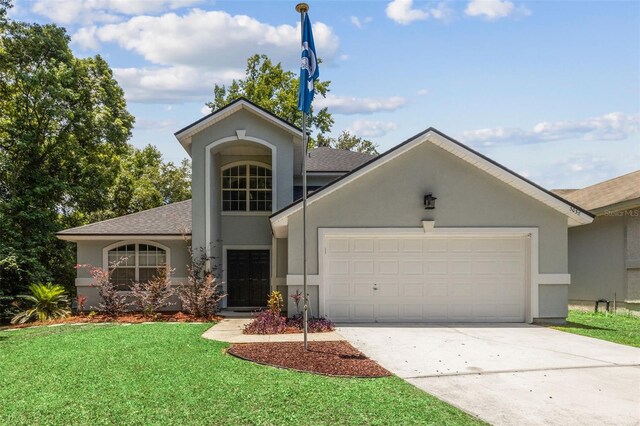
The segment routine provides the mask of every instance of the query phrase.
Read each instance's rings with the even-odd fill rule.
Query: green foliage
[[[200,338],[212,324],[181,324],[157,323],[144,325],[95,325],[43,327],[12,331],[0,331],[0,425],[276,425],[479,425],[483,422],[393,376],[379,379],[357,379],[335,378],[268,367],[241,360],[226,354],[227,344]]]
[[[53,280],[73,286],[74,246],[55,239],[55,231],[85,223],[87,213],[107,208],[109,188],[117,175],[120,156],[127,153],[133,118],[127,111],[123,91],[117,84],[107,63],[99,56],[81,59],[74,57],[69,47],[69,39],[64,29],[53,25],[41,25],[10,21],[3,25],[0,37],[0,236],[1,285],[10,295],[25,291],[28,282],[44,282]],[[7,259],[13,259],[10,266]]]
[[[16,324],[21,324],[33,321],[44,321],[68,316],[71,312],[68,307],[69,303],[64,287],[49,283],[45,284],[33,284],[28,287],[32,295],[21,295],[20,298],[32,304],[31,307],[16,315],[12,318],[11,323]]]
[[[553,327],[559,330],[600,339],[631,346],[640,347],[640,315],[629,312],[627,314],[603,313],[598,313],[575,310],[570,310],[568,316],[566,325]]]
[[[130,147],[120,161],[118,174],[113,185],[108,190],[108,200],[106,209],[91,213],[87,219],[91,222],[107,219],[137,212],[175,202],[187,200],[191,197],[191,163],[185,159],[178,167],[172,162],[165,163],[161,153],[157,148],[148,144],[145,148],[141,149]]]
[[[281,118],[300,127],[302,126],[302,113],[297,110],[299,78],[296,74],[290,71],[285,71],[280,63],[275,64],[265,55],[255,54],[248,59],[246,69],[245,78],[233,81],[228,87],[215,84],[214,91],[214,100],[205,104],[213,110],[221,108],[240,97],[244,97]],[[308,119],[307,125],[310,130],[315,131],[322,135],[330,131],[334,121],[327,108],[323,108],[319,111],[314,111],[312,106]],[[329,90],[330,81],[317,81],[314,86],[317,95],[325,97]]]
[[[317,146],[326,146],[334,148],[367,153],[373,155],[378,155],[377,145],[370,141],[352,134],[349,131],[345,130],[336,138],[318,136]]]

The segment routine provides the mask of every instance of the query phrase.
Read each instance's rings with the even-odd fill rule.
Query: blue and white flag
[[[314,82],[319,76],[319,72],[311,24],[307,14],[305,12],[302,34],[302,45],[301,64],[299,90],[298,109],[309,115],[311,105],[314,95]]]

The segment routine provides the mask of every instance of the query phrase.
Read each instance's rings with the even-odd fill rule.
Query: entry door
[[[525,259],[525,238],[521,237],[409,236],[396,237],[380,235],[368,237],[330,236],[325,239],[324,271],[325,307],[326,315],[333,320],[343,322],[523,322],[525,318],[525,273],[527,266]]]
[[[227,306],[232,307],[261,307],[266,306],[270,285],[270,256],[268,250],[227,250]]]

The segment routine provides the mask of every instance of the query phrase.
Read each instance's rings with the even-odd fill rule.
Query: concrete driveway
[[[593,425],[597,424],[640,425],[640,349],[526,324],[495,325],[491,324],[467,325],[387,325],[340,326],[338,330],[349,342],[390,371],[421,389],[493,424],[506,425]]]

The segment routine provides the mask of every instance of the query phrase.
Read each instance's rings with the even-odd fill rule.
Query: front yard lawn
[[[205,324],[156,323],[136,325],[88,325],[29,328],[15,331],[0,331],[0,424],[13,425],[65,425],[182,424],[197,425],[240,424],[361,425],[436,424],[440,425],[481,424],[479,420],[415,388],[396,377],[373,379],[341,379],[283,370],[249,363],[225,354],[226,344],[203,339],[199,336],[211,325]]]
[[[559,330],[591,337],[631,346],[640,347],[640,317],[626,314],[614,314],[587,312],[570,309],[566,325],[553,327]]]

